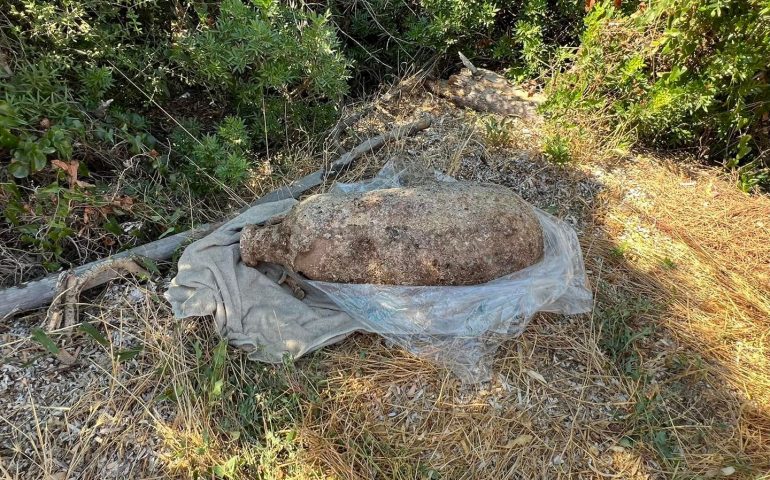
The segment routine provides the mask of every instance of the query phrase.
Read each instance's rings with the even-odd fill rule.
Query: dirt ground
[[[6,320],[0,326],[0,476],[7,478],[295,478],[494,479],[569,478],[765,478],[770,465],[770,198],[743,194],[719,171],[641,153],[609,156],[592,151],[589,144],[573,145],[573,161],[560,167],[541,156],[542,124],[536,120],[490,123],[490,117],[462,110],[419,90],[372,106],[343,144],[349,148],[364,138],[429,113],[435,118],[432,128],[362,159],[344,178],[350,180],[373,175],[390,157],[406,157],[462,179],[495,183],[512,188],[528,201],[571,224],[578,233],[595,298],[593,312],[577,316],[537,315],[522,336],[505,342],[494,357],[492,382],[474,386],[461,384],[451,373],[393,346],[377,336],[358,334],[305,358],[278,366],[257,365],[218,340],[207,318],[174,320],[162,296],[172,272],[147,282],[126,278],[93,295],[81,308],[82,326],[49,334],[58,346],[76,359],[65,363],[44,348],[32,329],[42,323],[44,311]]]

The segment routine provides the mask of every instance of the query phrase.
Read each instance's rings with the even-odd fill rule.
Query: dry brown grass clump
[[[701,356],[709,373],[715,376],[722,391],[735,397],[734,403],[739,411],[735,433],[744,453],[770,469],[770,296],[770,210],[770,199],[764,195],[750,196],[737,190],[734,182],[709,170],[695,169],[688,172],[667,162],[641,160],[624,169],[624,194],[617,196],[607,214],[608,229],[627,246],[629,261],[650,291],[667,309],[658,321],[685,347]]]
[[[84,308],[83,319],[94,329],[80,327],[49,333],[48,338],[75,358],[65,365],[42,347],[31,327],[41,320],[38,316],[21,319],[8,324],[0,351],[3,361],[0,383],[4,407],[0,415],[0,478],[18,479],[230,478],[237,473],[252,477],[309,479],[323,477],[317,469],[303,460],[301,444],[295,440],[307,399],[316,395],[306,377],[312,375],[312,364],[301,372],[289,366],[267,366],[248,361],[243,353],[225,346],[206,319],[175,320],[166,304],[158,297],[156,284],[143,285],[128,279],[113,286]]]

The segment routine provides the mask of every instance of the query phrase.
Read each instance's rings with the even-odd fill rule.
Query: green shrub
[[[537,76],[547,70],[550,56],[556,52],[556,47],[575,44],[582,25],[583,9],[582,2],[567,0],[523,0],[422,0],[415,2],[404,0],[373,0],[364,4],[348,0],[336,0],[330,3],[334,21],[342,31],[346,49],[355,61],[357,85],[364,89],[366,82],[375,79],[379,82],[391,75],[401,75],[411,63],[419,67],[439,57],[439,69],[457,62],[455,52],[461,51],[480,66],[509,69],[510,75],[517,78]]]
[[[641,8],[630,14],[619,12],[607,4],[600,4],[587,16],[579,50],[568,58],[568,69],[554,80],[547,109],[555,116],[578,114],[608,131],[621,132],[635,142],[662,148],[696,147],[701,155],[740,171],[742,188],[749,189],[767,177],[763,171],[768,165],[767,115],[770,110],[770,88],[768,84],[770,49],[770,3],[758,0],[723,0],[705,3],[694,0],[671,0],[653,3],[649,8]]]
[[[248,157],[254,154],[251,150],[251,135],[242,117],[228,116],[220,122],[215,133],[200,135],[200,127],[195,121],[187,120],[170,135],[173,152],[173,157],[181,166],[181,172],[194,190],[200,193],[212,192],[241,185],[246,179],[251,165]]]
[[[5,42],[23,48],[26,61],[35,63],[42,54],[59,66],[62,72],[73,80],[72,85],[84,86],[86,95],[113,84],[104,81],[112,71],[101,70],[101,80],[94,80],[95,71],[113,66],[132,78],[145,94],[155,97],[166,95],[168,89],[166,82],[169,72],[167,53],[172,23],[184,28],[190,19],[178,17],[178,13],[169,2],[162,0],[130,0],[122,2],[105,2],[94,0],[55,0],[51,1],[31,0],[6,0],[12,25],[4,30]],[[121,83],[114,85],[124,99],[132,105],[146,101],[144,94]],[[82,75],[83,83],[77,82],[78,75]]]
[[[239,0],[223,0],[213,26],[204,21],[195,29],[182,34],[173,42],[170,58],[179,69],[178,74],[188,85],[205,88],[209,93],[231,103],[241,115],[252,115],[261,122],[266,103],[278,99],[307,104],[317,103],[329,99],[336,100],[346,93],[349,64],[340,52],[335,31],[327,24],[327,17],[302,8],[292,9],[271,1],[261,2],[255,9]]]
[[[252,159],[262,149],[301,135],[311,136],[325,129],[337,119],[337,103],[346,92],[350,65],[340,50],[335,30],[325,16],[302,6],[271,1],[228,0],[211,3],[192,2],[188,8],[165,0],[130,0],[112,3],[93,0],[8,0],[3,3],[4,21],[0,26],[0,195],[5,204],[4,217],[21,235],[17,238],[40,254],[52,269],[69,257],[63,243],[81,227],[84,208],[100,208],[109,189],[104,186],[129,164],[133,176],[151,178],[154,185],[191,185],[194,193],[216,192],[224,187],[236,190],[248,177]],[[166,112],[177,118],[190,113],[180,96],[209,105],[207,121],[181,136],[165,117]],[[123,235],[115,215],[99,215],[89,218],[101,228]],[[151,218],[180,218],[173,203],[153,205]],[[155,202],[144,190],[123,181],[122,187]],[[77,168],[83,181],[74,182],[63,168]],[[121,221],[130,220],[133,213],[122,210]],[[105,211],[117,210],[108,204]]]
[[[482,123],[484,130],[485,143],[492,147],[503,147],[508,145],[512,142],[511,127],[511,123],[510,119],[504,117],[500,119],[493,116],[483,117]]]
[[[481,37],[487,36],[492,33],[496,18],[501,9],[495,2],[487,0],[470,0],[466,1],[448,0],[420,0],[422,11],[420,21],[415,23],[410,33],[413,39],[433,47],[438,50],[446,49],[454,45],[459,46],[464,46]]]

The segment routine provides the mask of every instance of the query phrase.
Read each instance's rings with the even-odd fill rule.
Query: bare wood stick
[[[12,314],[38,308],[47,304],[53,299],[56,293],[60,274],[56,273],[35,281],[25,283],[0,291],[0,319],[4,319]],[[176,250],[187,241],[200,238],[211,232],[217,224],[206,224],[197,228],[158,240],[90,263],[73,269],[71,274],[76,276],[84,274],[108,259],[139,257],[145,257],[155,260],[163,260],[171,257]]]
[[[360,157],[381,147],[387,142],[410,136],[429,127],[432,120],[427,117],[407,125],[398,127],[386,133],[370,138],[343,155],[326,169],[319,170],[302,178],[288,186],[276,190],[258,199],[254,205],[296,197],[309,190],[320,185],[331,176],[337,174]],[[222,222],[198,226],[194,229],[161,239],[72,269],[70,275],[81,276],[91,271],[98,270],[101,264],[119,259],[145,257],[156,261],[170,258],[178,248],[186,242],[201,238],[220,226]],[[38,308],[51,302],[57,293],[57,287],[61,273],[56,273],[39,280],[24,283],[17,286],[0,290],[0,321],[13,314]]]
[[[338,154],[344,151],[339,139],[340,135],[351,127],[369,112],[370,108],[366,108],[347,117],[340,120],[331,131],[327,138],[327,139],[335,148],[334,153]]]
[[[62,326],[71,328],[78,320],[78,308],[80,292],[104,284],[125,274],[150,276],[148,272],[137,263],[141,258],[137,257],[124,257],[118,258],[111,256],[93,264],[93,268],[80,275],[76,275],[71,271],[62,272],[57,285],[57,292],[49,307],[45,323],[48,331],[57,329]]]
[[[290,185],[277,189],[258,200],[255,204],[261,204],[295,197],[304,192],[321,184],[331,176],[337,174],[346,168],[353,162],[365,154],[377,150],[387,142],[410,136],[429,127],[431,123],[431,117],[423,117],[417,121],[394,129],[386,133],[368,139],[343,155],[326,168],[305,176]]]

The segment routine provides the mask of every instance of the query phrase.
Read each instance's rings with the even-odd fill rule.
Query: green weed
[[[602,292],[602,297],[607,299],[599,303],[595,312],[595,317],[598,321],[599,345],[603,350],[622,372],[636,379],[642,378],[644,373],[641,369],[641,359],[637,350],[637,344],[652,333],[652,328],[648,325],[644,325],[641,319],[653,312],[654,306],[650,301],[642,297],[632,296],[626,292],[610,290],[608,285],[604,284],[599,287],[607,292]]]
[[[570,151],[568,139],[558,134],[546,136],[543,147],[543,154],[548,160],[560,165],[564,165],[570,162],[572,158]]]
[[[484,128],[484,133],[486,144],[492,147],[503,147],[510,144],[512,138],[511,134],[510,119],[504,118],[500,119],[490,116],[484,118],[482,123]]]

